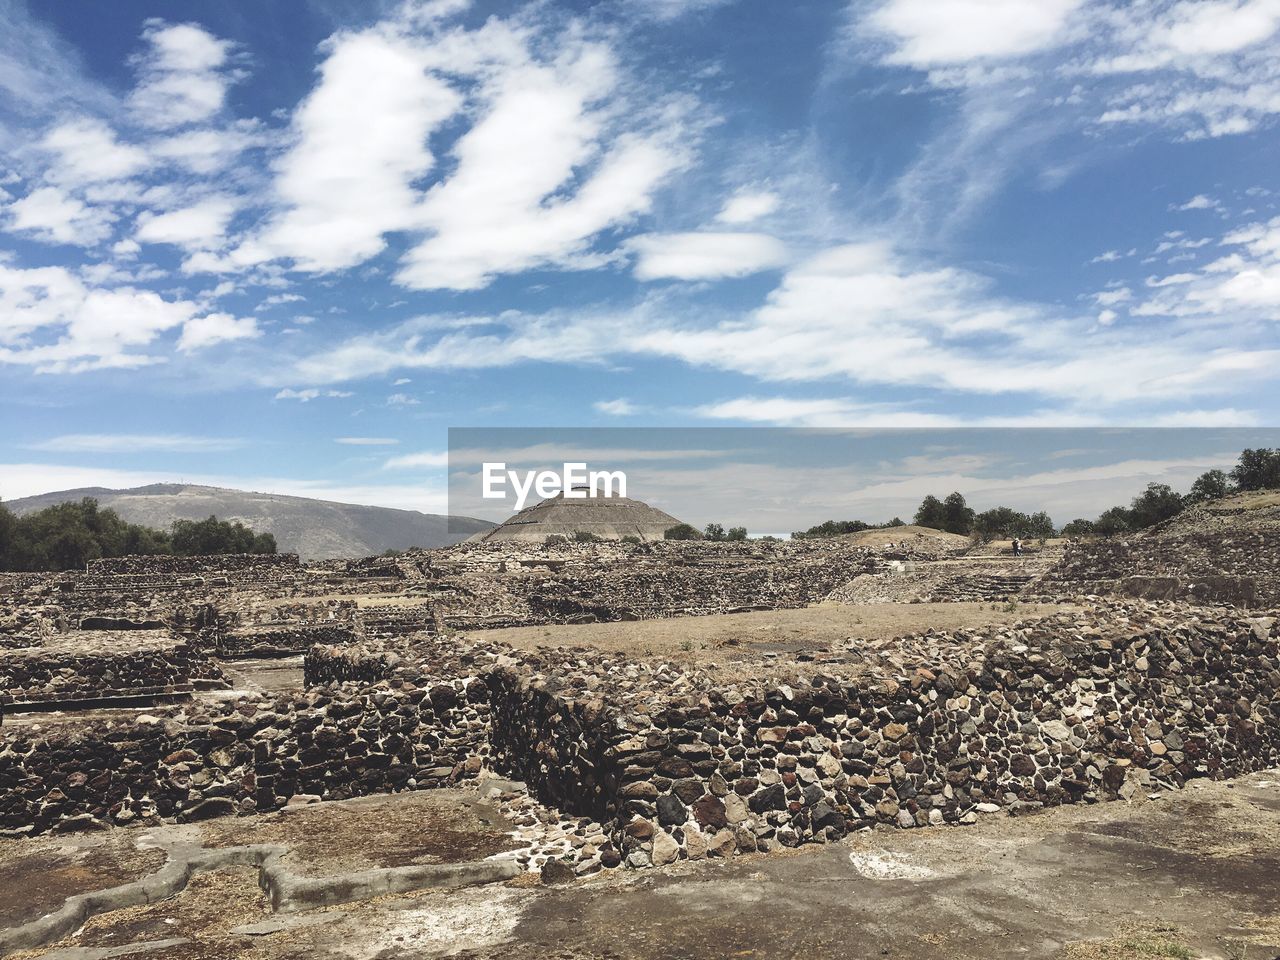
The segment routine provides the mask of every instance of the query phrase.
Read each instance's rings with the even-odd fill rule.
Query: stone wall
[[[187,715],[172,714],[125,725],[98,724],[79,733],[30,736],[20,730],[7,732],[0,749],[0,830],[15,836],[103,823],[125,823],[159,817],[181,821],[280,808],[295,794],[337,799],[443,785],[464,771],[478,771],[488,722],[483,685],[454,679],[421,686],[398,680],[360,688],[317,688],[295,701],[239,702]]]
[[[337,624],[250,626],[217,631],[212,635],[213,652],[222,657],[255,657],[302,653],[315,644],[346,644],[354,641],[355,634],[351,627]]]
[[[995,639],[959,636],[951,647],[888,670],[882,664],[849,676],[815,673],[781,682],[724,686],[659,671],[637,678],[629,690],[608,687],[620,664],[595,664],[591,681],[565,686],[544,663],[537,679],[509,669],[490,676],[494,760],[528,781],[548,801],[607,824],[617,851],[632,865],[833,840],[860,826],[884,822],[904,827],[972,821],[982,812],[1107,799],[1130,789],[1180,785],[1193,776],[1227,776],[1280,763],[1280,632],[1273,618],[1211,620],[1195,613],[1178,619],[1142,605],[1110,608],[1103,615],[1052,617]]]
[[[1203,532],[1169,534],[1158,531],[1127,539],[1106,539],[1072,544],[1061,562],[1027,591],[1042,596],[1117,593],[1154,599],[1185,599],[1193,602],[1268,607],[1280,606],[1280,532],[1268,530],[1223,533]]]
[[[613,657],[581,649],[522,653],[504,647],[442,639],[312,649],[305,660],[309,690],[295,700],[246,700],[139,723],[31,739],[18,728],[6,732],[0,755],[0,828],[44,830],[89,819],[121,822],[151,816],[182,819],[277,808],[297,793],[336,798],[439,785],[486,763],[527,782],[540,800],[602,825],[609,841],[580,846],[578,867],[649,864],[834,840],[859,827],[882,823],[903,827],[971,822],[984,812],[1109,799],[1136,790],[1178,787],[1194,776],[1222,777],[1280,764],[1280,619],[1166,604],[1115,601],[1045,618],[951,634],[934,631],[876,646],[851,642],[806,662],[699,667]]]
[[[296,554],[227,554],[225,555],[188,556],[154,555],[96,559],[88,562],[86,573],[98,576],[144,575],[179,576],[196,576],[213,573],[255,573],[279,571],[294,571],[299,569],[299,560]]]
[[[193,691],[199,685],[226,686],[221,670],[201,652],[161,631],[75,631],[51,637],[42,647],[0,651],[0,704],[47,703],[104,698],[169,695]]]

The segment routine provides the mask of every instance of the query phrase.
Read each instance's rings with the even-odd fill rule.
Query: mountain
[[[258,532],[272,532],[281,552],[296,552],[304,559],[366,556],[413,546],[428,548],[454,544],[495,525],[487,521],[471,518],[453,518],[454,532],[449,531],[450,517],[416,511],[341,503],[307,498],[188,484],[155,484],[129,489],[91,487],[47,493],[4,502],[16,514],[24,514],[59,503],[89,497],[97,499],[102,507],[113,509],[126,521],[166,530],[177,519],[201,520],[213,515],[224,520],[238,520]]]

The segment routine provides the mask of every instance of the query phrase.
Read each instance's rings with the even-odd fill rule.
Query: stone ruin
[[[256,814],[304,797],[335,799],[455,784],[488,770],[523,781],[560,823],[555,857],[577,873],[826,842],[877,823],[907,828],[971,822],[983,813],[1103,800],[1203,777],[1224,777],[1280,764],[1280,617],[1231,605],[1096,597],[1051,616],[967,631],[928,631],[892,641],[849,642],[787,658],[698,665],[572,649],[522,650],[456,630],[465,627],[649,619],[813,604],[859,583],[948,559],[834,542],[538,546],[479,544],[387,558],[302,565],[294,558],[147,558],[98,564],[83,573],[0,576],[0,670],[7,713],[0,713],[0,829],[7,838],[106,825]],[[300,659],[301,683],[286,692],[229,690],[234,663],[281,655]],[[142,700],[148,711],[31,726],[13,711]],[[1031,584],[1042,596],[1079,597],[1081,553],[1073,551]],[[1269,597],[1262,565],[1249,558],[1254,602]]]

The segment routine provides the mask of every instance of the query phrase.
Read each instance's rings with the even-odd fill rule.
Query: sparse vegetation
[[[584,544],[585,543],[598,543],[602,542],[602,538],[591,532],[579,530],[574,532],[572,539],[574,543]]]
[[[792,532],[792,539],[812,539],[825,538],[852,534],[874,529],[883,529],[904,526],[904,521],[896,517],[886,523],[880,524],[870,524],[860,520],[828,521],[814,526],[804,531]]]

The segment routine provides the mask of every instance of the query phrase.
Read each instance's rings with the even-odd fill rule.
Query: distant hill
[[[426,548],[450,545],[495,525],[487,521],[470,518],[454,518],[455,533],[448,531],[448,516],[398,509],[357,505],[291,496],[187,484],[155,484],[130,489],[84,488],[53,492],[4,502],[8,508],[21,515],[59,503],[93,497],[104,507],[113,509],[126,521],[165,530],[176,519],[200,520],[215,514],[219,519],[240,521],[258,532],[272,532],[281,552],[296,552],[304,559],[366,556],[413,546]]]

